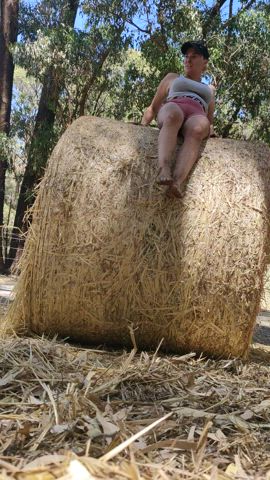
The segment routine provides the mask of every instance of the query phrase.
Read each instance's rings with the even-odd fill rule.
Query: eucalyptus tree
[[[112,2],[108,0],[91,2],[85,1],[80,6],[83,12],[86,23],[84,31],[75,29],[74,24],[79,6],[79,0],[40,0],[35,6],[23,5],[21,11],[21,36],[22,40],[18,45],[16,51],[16,60],[19,65],[26,69],[27,73],[39,81],[42,87],[39,103],[32,135],[30,141],[26,145],[27,161],[18,200],[7,266],[10,267],[15,256],[20,239],[20,232],[28,227],[23,221],[26,210],[32,205],[34,198],[34,187],[42,176],[50,153],[60,134],[73,119],[84,114],[86,104],[92,90],[97,83],[102,73],[104,63],[110,58],[111,63],[116,62],[118,54],[129,45],[130,35],[125,27],[128,21],[132,19],[138,8],[138,2],[117,0]]]
[[[269,125],[270,117],[270,31],[269,27],[270,21],[269,14],[263,9],[258,8],[243,12],[230,23],[230,36],[229,41],[224,32],[220,32],[216,44],[213,48],[213,57],[211,69],[214,81],[218,89],[218,104],[216,120],[216,127],[219,133],[226,138],[229,134],[240,137],[260,138],[260,118]],[[270,143],[270,135],[267,139],[267,129],[264,129],[263,139]]]
[[[23,220],[26,211],[31,205],[33,201],[33,189],[37,181],[41,176],[53,144],[54,134],[54,123],[58,100],[62,86],[62,80],[58,65],[52,62],[48,64],[45,58],[45,66],[42,70],[42,73],[36,72],[41,81],[42,87],[41,93],[32,136],[27,149],[27,162],[19,194],[14,223],[10,245],[9,258],[5,261],[8,269],[15,258],[17,248],[20,241],[20,234],[24,227]],[[79,4],[79,0],[50,0],[49,2],[42,1],[32,9],[26,8],[22,10],[27,20],[28,16],[30,21],[25,23],[26,27],[24,32],[22,27],[22,36],[26,40],[24,53],[21,64],[27,67],[29,72],[33,69],[34,59],[32,55],[29,59],[28,53],[31,48],[35,49],[35,42],[30,41],[35,38],[36,31],[38,39],[37,21],[44,18],[44,38],[50,40],[52,36],[51,31],[56,38],[61,37],[62,31],[69,28],[73,28]],[[31,19],[33,23],[32,29],[28,29],[31,24]],[[57,40],[53,46],[53,48],[57,48]]]
[[[0,236],[0,272],[4,270],[3,247],[4,206],[5,196],[5,183],[6,171],[8,166],[7,145],[7,141],[6,136],[9,135],[10,127],[10,122],[13,80],[14,67],[13,58],[11,50],[11,46],[16,42],[18,27],[18,20],[19,0],[0,0],[0,150]]]
[[[12,91],[14,67],[13,58],[11,50],[11,46],[16,42],[18,29],[18,14],[19,4],[18,0],[0,0],[0,66],[1,64],[0,73],[0,131],[8,134],[10,129],[10,121],[11,107]]]

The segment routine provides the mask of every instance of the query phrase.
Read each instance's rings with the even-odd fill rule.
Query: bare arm
[[[213,125],[214,116],[215,104],[215,90],[213,86],[210,86],[210,87],[212,90],[212,99],[210,103],[209,102],[208,111],[207,117],[210,123],[210,136],[214,134]]]
[[[155,95],[151,103],[151,104],[146,110],[143,116],[141,123],[143,125],[149,125],[153,119],[154,119],[158,112],[164,100],[167,96],[170,86],[171,82],[176,78],[178,77],[178,74],[172,73],[168,73],[160,83],[158,87]]]

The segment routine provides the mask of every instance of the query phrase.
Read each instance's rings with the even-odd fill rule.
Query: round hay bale
[[[81,117],[69,127],[54,149],[33,210],[33,221],[21,265],[22,272],[9,318],[12,325],[23,325],[37,333],[58,334],[84,343],[131,346],[129,325],[133,325],[138,348],[155,348],[163,338],[162,348],[171,351],[195,351],[217,356],[244,356],[249,346],[260,302],[268,245],[270,166],[269,149],[264,145],[226,139],[210,139],[187,182],[183,200],[165,198],[163,187],[156,186],[157,142],[158,130],[95,117]]]

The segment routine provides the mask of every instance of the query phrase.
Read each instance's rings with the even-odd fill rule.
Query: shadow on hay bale
[[[34,207],[33,222],[21,264],[22,273],[17,288],[17,294],[9,314],[9,324],[18,328],[23,325],[37,333],[58,334],[78,341],[116,346],[132,345],[128,326],[132,323],[139,348],[155,348],[163,337],[162,348],[171,351],[195,351],[217,356],[244,356],[249,346],[260,302],[268,246],[270,165],[269,149],[264,145],[232,140],[212,139],[208,141],[202,156],[193,171],[187,184],[183,201],[167,199],[163,193],[163,188],[155,185],[158,130],[95,117],[82,117],[72,124],[61,138],[52,155]]]

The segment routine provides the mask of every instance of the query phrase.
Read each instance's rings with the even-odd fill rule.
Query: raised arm
[[[178,77],[178,74],[172,73],[168,73],[160,83],[158,87],[155,95],[151,103],[151,104],[146,110],[143,116],[141,123],[143,125],[149,125],[151,122],[156,116],[164,100],[167,96],[171,83],[174,79]]]

